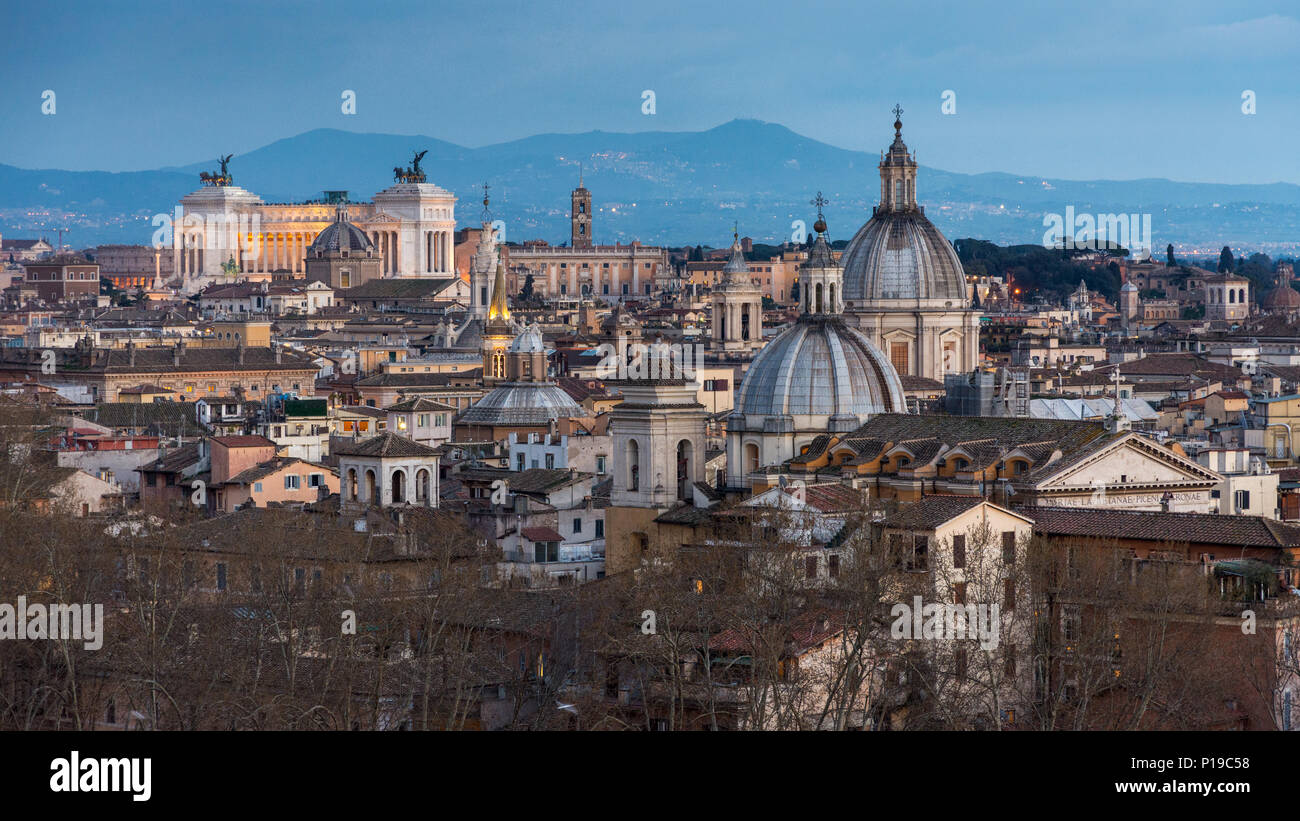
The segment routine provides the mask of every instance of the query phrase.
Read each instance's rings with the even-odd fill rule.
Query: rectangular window
[[[581,534],[582,530],[582,518],[573,518],[573,534]]]
[[[554,454],[547,453],[545,456],[545,463],[546,469],[554,469],[555,463]]]
[[[1004,565],[1015,565],[1016,545],[1016,535],[1014,531],[1002,532],[1002,549],[1003,555],[1002,560]]]
[[[1004,676],[1010,678],[1016,676],[1016,671],[1015,644],[1006,644],[1003,649],[1004,661]]]
[[[257,482],[253,484],[253,489],[255,493],[261,493],[263,490],[263,486],[261,482]]]
[[[315,488],[323,486],[325,484],[324,479],[324,474],[318,473],[312,473],[309,477],[309,487]]]
[[[966,603],[966,583],[962,582],[955,582],[953,585],[953,600],[955,604],[962,605]]]
[[[832,578],[838,577],[840,565],[840,557],[835,554],[831,554],[828,558],[828,575]]]
[[[967,650],[963,647],[958,647],[954,652],[954,677],[959,680],[965,679],[967,671]]]
[[[606,471],[606,456],[596,456],[596,473],[599,475],[604,475]]]
[[[914,536],[912,556],[908,564],[908,570],[920,571],[928,569],[928,536]]]
[[[807,579],[814,579],[817,577],[819,564],[817,556],[808,556],[805,560],[805,573]]]
[[[597,520],[595,523],[595,538],[604,538],[604,520]]]
[[[1005,579],[1004,584],[1003,609],[1007,611],[1014,610],[1016,596],[1015,583],[1015,579]]]
[[[1062,640],[1068,643],[1077,642],[1079,638],[1081,625],[1081,617],[1078,608],[1066,608],[1062,616]]]
[[[958,569],[964,568],[966,559],[966,540],[964,534],[957,534],[952,537],[953,567]]]
[[[286,490],[298,490],[300,487],[300,475],[286,475],[284,478],[284,485]]]
[[[896,371],[901,375],[905,375],[910,373],[908,367],[908,344],[904,342],[892,342],[890,345],[890,360]]]
[[[227,588],[227,565],[221,561],[216,564],[216,589],[219,591],[225,591]]]

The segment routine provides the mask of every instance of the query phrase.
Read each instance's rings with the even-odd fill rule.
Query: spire
[[[1120,371],[1118,365],[1113,371],[1114,389],[1115,393],[1112,414],[1107,420],[1106,429],[1112,433],[1121,433],[1131,429],[1131,422],[1122,411],[1120,392]]]
[[[504,321],[510,319],[510,313],[507,305],[504,267],[498,250],[496,273],[489,313],[489,320],[500,320]]]
[[[881,199],[877,210],[892,211],[908,211],[917,210],[915,184],[917,164],[915,160],[915,155],[910,153],[901,136],[901,106],[896,105],[893,110],[896,118],[894,122],[895,136],[891,146],[883,153],[879,166],[881,181]]]
[[[733,228],[733,237],[732,254],[730,259],[723,268],[724,277],[728,280],[735,279],[739,275],[748,275],[750,270],[745,260],[741,244],[738,237],[738,222]],[[746,276],[745,281],[749,280]]]

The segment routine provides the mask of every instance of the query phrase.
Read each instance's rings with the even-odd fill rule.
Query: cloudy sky
[[[1055,6],[1036,0],[969,2],[635,2],[441,2],[253,2],[5,3],[0,15],[0,162],[27,168],[127,170],[179,165],[245,151],[313,128],[428,135],[472,147],[546,132],[700,130],[737,117],[760,118],[841,147],[879,151],[896,101],[904,105],[909,139],[923,165],[963,172],[1001,171],[1078,179],[1160,177],[1199,182],[1300,182],[1296,139],[1300,126],[1300,11],[1294,2],[1096,0]],[[343,90],[356,93],[356,115],[341,113]],[[42,93],[55,91],[56,114],[42,115]],[[955,92],[956,114],[941,113],[943,92]],[[655,91],[655,114],[641,113],[644,90]],[[1242,114],[1245,90],[1254,91],[1256,114]]]

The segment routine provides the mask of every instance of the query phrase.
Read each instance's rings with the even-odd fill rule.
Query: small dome
[[[1261,309],[1266,310],[1289,310],[1300,309],[1300,294],[1288,284],[1283,284],[1271,290],[1264,298],[1261,303]]]
[[[1136,286],[1132,281],[1127,281],[1121,288],[1121,292],[1136,292],[1139,290]]]
[[[737,398],[736,412],[745,415],[776,416],[802,414],[848,415],[860,418],[881,412],[907,412],[901,380],[890,362],[865,336],[836,317],[805,316],[761,349],[746,373]]]
[[[735,237],[732,247],[732,255],[721,271],[728,279],[732,278],[736,275],[748,274],[750,270],[745,260],[739,239]]]
[[[515,353],[539,353],[544,351],[544,344],[541,332],[535,324],[524,329],[511,343],[509,351]]]
[[[336,220],[320,232],[310,247],[309,252],[322,252],[329,253],[342,251],[355,252],[364,252],[374,248],[374,243],[361,229],[347,220],[345,209],[339,209]]]
[[[575,402],[571,396],[556,384],[544,382],[533,383],[507,383],[500,385],[464,411],[458,420],[463,423],[500,425],[511,424],[544,425],[557,418],[586,417],[588,412]]]
[[[802,267],[806,269],[831,268],[838,266],[824,235],[825,227],[825,222],[819,221],[820,229],[807,259]]]

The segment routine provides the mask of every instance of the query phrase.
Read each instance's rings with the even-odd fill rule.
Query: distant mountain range
[[[491,184],[493,216],[506,221],[509,241],[543,238],[555,244],[567,239],[569,194],[581,172],[598,208],[593,231],[598,243],[638,239],[649,244],[721,246],[729,242],[733,222],[759,243],[789,239],[795,218],[810,226],[815,215],[809,202],[820,189],[830,201],[826,212],[832,238],[848,238],[868,217],[878,198],[877,154],[841,149],[804,137],[780,125],[737,119],[703,132],[545,134],[473,150],[431,137],[313,130],[235,157],[229,165],[236,183],[272,203],[318,199],[324,190],[347,190],[353,200],[367,199],[392,183],[392,168],[409,164],[413,150],[429,150],[422,163],[429,179],[459,196],[458,223],[478,224],[483,181]],[[1041,243],[1046,212],[1152,214],[1153,243],[1160,254],[1166,244],[1290,253],[1300,247],[1300,184],[1236,185],[1173,182],[1165,179],[1074,181],[1001,173],[963,174],[922,167],[917,192],[929,216],[949,238],[975,237],[1003,244]],[[74,248],[109,242],[145,243],[151,235],[150,216],[172,210],[179,198],[199,187],[197,172],[216,169],[215,159],[183,167],[120,173],[22,169],[0,164],[0,232],[9,237],[54,236],[59,226],[71,229],[65,240]]]

